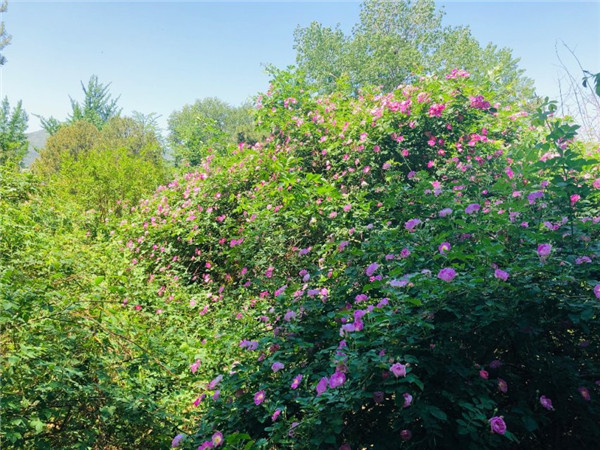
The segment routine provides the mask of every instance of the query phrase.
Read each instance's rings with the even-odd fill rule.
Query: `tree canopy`
[[[25,133],[27,129],[28,117],[26,112],[22,107],[22,103],[20,100],[16,106],[11,110],[9,102],[5,96],[0,107],[0,166],[10,161],[19,164],[27,152],[28,144]]]
[[[310,83],[324,93],[336,90],[336,81],[347,75],[353,90],[370,84],[381,85],[386,90],[391,90],[400,84],[414,82],[419,76],[431,74],[444,75],[454,68],[461,68],[470,73],[474,82],[479,83],[489,80],[501,99],[529,98],[533,92],[532,81],[525,77],[511,51],[505,48],[500,49],[492,44],[482,47],[472,35],[468,27],[443,26],[443,11],[436,8],[433,0],[407,0],[397,1],[367,0],[361,5],[360,20],[348,36],[339,28],[330,28],[314,21],[307,27],[298,27],[295,32],[296,61],[300,69],[304,70]]]

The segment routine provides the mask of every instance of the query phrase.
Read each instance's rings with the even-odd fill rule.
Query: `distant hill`
[[[35,149],[40,149],[44,147],[49,135],[45,130],[41,130],[25,134],[29,143],[28,152],[23,160],[23,165],[28,168],[37,157],[38,153]]]

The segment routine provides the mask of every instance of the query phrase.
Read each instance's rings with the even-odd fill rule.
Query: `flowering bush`
[[[200,167],[161,188],[121,223],[118,235],[128,260],[125,309],[160,328],[189,330],[180,352],[187,356],[193,377],[188,395],[191,421],[176,446],[189,449],[215,446],[271,448],[516,448],[564,448],[575,444],[590,449],[599,437],[600,406],[599,243],[600,203],[598,153],[575,140],[576,127],[559,121],[546,108],[530,115],[511,105],[495,104],[492,92],[475,92],[467,77],[429,78],[384,93],[372,88],[355,96],[339,93],[317,98],[294,73],[279,72],[269,91],[258,99],[257,121],[270,138],[251,147],[242,144],[228,155],[209,155]]]

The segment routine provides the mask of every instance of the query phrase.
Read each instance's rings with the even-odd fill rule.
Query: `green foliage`
[[[42,127],[50,134],[54,136],[62,126],[71,124],[81,121],[89,122],[100,130],[111,118],[120,116],[121,110],[117,104],[120,97],[113,98],[109,91],[110,83],[106,84],[100,83],[96,75],[92,75],[89,80],[87,87],[81,81],[81,85],[84,95],[84,99],[82,103],[70,98],[72,112],[67,118],[65,122],[61,122],[53,117],[47,118],[39,117]]]
[[[27,152],[28,144],[25,134],[27,127],[28,117],[25,111],[22,107],[22,103],[20,100],[16,106],[11,110],[7,96],[5,97],[0,107],[0,165],[4,165],[8,163],[19,164]]]
[[[310,84],[320,92],[329,93],[336,90],[336,80],[345,75],[349,76],[352,86],[355,90],[368,85],[381,85],[387,92],[402,83],[412,82],[424,74],[446,74],[453,68],[461,68],[470,72],[474,81],[482,86],[489,82],[500,100],[530,100],[533,93],[533,82],[523,76],[523,71],[509,49],[499,49],[490,43],[483,49],[472,35],[468,27],[443,27],[442,22],[443,11],[435,8],[434,0],[400,1],[367,0],[363,3],[359,22],[348,37],[338,28],[332,29],[315,22],[304,28],[297,28],[295,32],[295,45],[298,67],[306,72]]]
[[[169,143],[177,165],[188,163],[193,166],[199,165],[203,158],[213,152],[222,152],[227,146],[241,142],[253,144],[258,137],[253,128],[253,121],[249,105],[233,107],[217,98],[206,98],[197,101],[192,105],[186,105],[179,111],[173,112],[168,120],[169,134]]]

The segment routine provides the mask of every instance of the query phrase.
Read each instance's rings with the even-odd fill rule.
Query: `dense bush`
[[[251,147],[241,144],[228,155],[209,155],[200,168],[160,188],[153,198],[143,201],[121,222],[116,236],[129,263],[121,287],[125,306],[141,323],[164,329],[165,347],[173,348],[181,335],[180,356],[188,358],[190,420],[172,445],[189,448],[216,446],[274,448],[540,448],[593,447],[600,436],[600,391],[599,266],[600,181],[598,150],[575,141],[576,127],[552,118],[552,105],[532,116],[509,105],[494,104],[494,93],[473,87],[466,72],[455,70],[444,78],[426,78],[388,93],[369,88],[354,97],[347,88],[323,98],[314,96],[294,73],[279,72],[268,92],[258,100],[258,123],[271,137]]]

